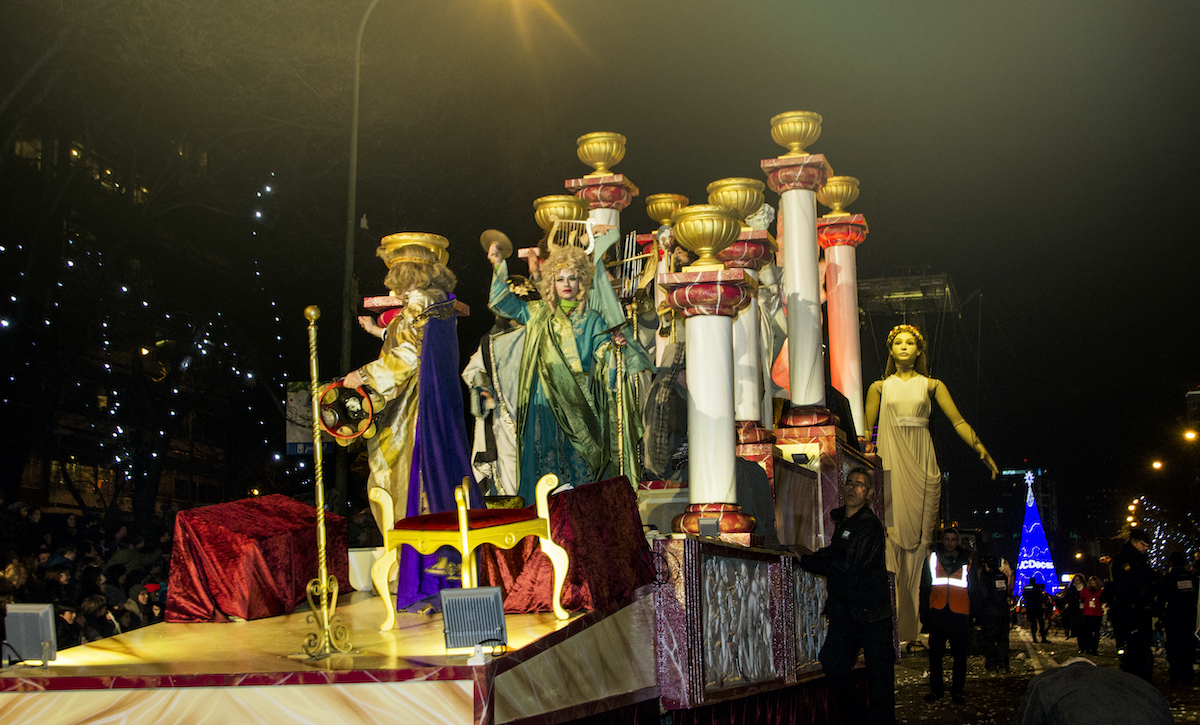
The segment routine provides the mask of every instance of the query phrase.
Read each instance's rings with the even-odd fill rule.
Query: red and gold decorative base
[[[622,174],[609,174],[597,176],[587,176],[580,178],[566,180],[565,187],[576,196],[589,202],[591,209],[605,208],[621,210],[625,209],[640,192],[636,186]]]
[[[751,420],[749,421],[735,421],[735,430],[737,437],[737,443],[742,445],[747,444],[774,442],[775,438],[774,433],[769,429],[762,427],[758,421]]]
[[[707,503],[703,504],[690,504],[684,513],[674,518],[672,522],[672,529],[677,533],[699,534],[699,519],[717,518],[721,534],[732,533],[747,533],[754,530],[756,523],[755,518],[742,512],[739,505],[724,503]]]
[[[797,406],[790,409],[781,419],[781,427],[790,428],[818,426],[836,426],[840,420],[829,409],[822,406]]]

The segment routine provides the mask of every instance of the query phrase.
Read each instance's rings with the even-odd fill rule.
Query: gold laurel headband
[[[917,328],[911,325],[905,324],[900,324],[893,328],[888,335],[887,340],[888,348],[891,345],[895,337],[901,332],[907,332],[913,335],[916,340],[924,347],[925,342],[923,336]]]

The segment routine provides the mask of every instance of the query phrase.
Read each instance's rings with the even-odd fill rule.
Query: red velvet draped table
[[[279,493],[179,512],[176,518],[165,619],[172,622],[228,622],[231,615],[248,620],[292,612],[306,597],[307,584],[317,576],[316,509]],[[329,573],[336,578],[341,592],[351,591],[348,574],[347,521],[341,516],[326,514],[327,545],[326,556]]]
[[[639,587],[655,580],[652,556],[644,536],[635,495],[626,477],[620,477],[578,487],[551,497],[549,501],[552,539],[569,553],[570,565],[563,588],[563,606],[568,610],[614,610]],[[477,550],[481,585],[501,587],[504,596],[504,606],[507,613],[551,611],[553,571],[550,561],[541,551],[538,537],[528,536],[509,551],[485,544]]]

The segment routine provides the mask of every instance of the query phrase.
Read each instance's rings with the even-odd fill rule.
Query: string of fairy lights
[[[1129,507],[1130,514],[1127,519],[1131,526],[1138,526],[1151,534],[1152,540],[1146,553],[1152,566],[1159,568],[1167,566],[1169,553],[1176,550],[1188,553],[1200,551],[1200,531],[1191,515],[1185,518],[1170,514],[1146,495],[1134,500]]]
[[[74,351],[73,359],[58,366],[72,378],[73,393],[49,404],[62,407],[55,414],[74,416],[98,449],[87,459],[112,473],[112,479],[153,475],[152,461],[163,456],[185,459],[190,453],[180,438],[186,425],[197,425],[193,412],[217,413],[233,428],[226,445],[241,446],[236,459],[256,461],[274,470],[283,488],[308,486],[311,467],[303,456],[289,457],[284,452],[284,415],[288,374],[286,361],[304,347],[288,344],[278,299],[259,258],[277,182],[272,171],[254,191],[247,249],[253,250],[249,284],[241,285],[235,279],[245,273],[233,270],[234,280],[221,280],[220,288],[251,290],[238,296],[238,307],[229,315],[219,308],[206,314],[171,308],[173,294],[160,294],[152,281],[138,279],[140,266],[103,251],[85,233],[68,232],[57,255],[58,269],[49,286],[36,296],[22,292],[30,251],[24,243],[0,244],[0,267],[20,272],[3,277],[11,287],[0,299],[0,342],[9,358],[0,403],[15,402],[47,356]],[[259,482],[238,481],[247,491],[227,491],[234,497],[262,489]],[[152,382],[135,391],[139,372],[148,375]],[[33,318],[21,305],[35,305],[45,312]],[[242,333],[244,328],[269,332],[252,336]],[[187,470],[187,460],[178,460],[174,470]],[[228,470],[228,478],[237,480],[241,472]],[[221,393],[231,398],[223,411]]]

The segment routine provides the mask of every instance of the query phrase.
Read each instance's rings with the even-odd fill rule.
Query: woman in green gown
[[[544,473],[555,473],[562,482],[576,486],[597,481],[609,465],[610,455],[605,410],[597,408],[591,377],[595,363],[593,354],[611,339],[624,345],[623,334],[608,335],[603,317],[585,304],[594,274],[593,262],[582,249],[568,247],[552,252],[542,265],[538,289],[543,299],[527,302],[512,294],[507,285],[507,265],[495,245],[487,253],[494,266],[489,305],[495,313],[525,325],[525,340],[521,360],[517,408],[518,494],[531,502],[537,481]]]

